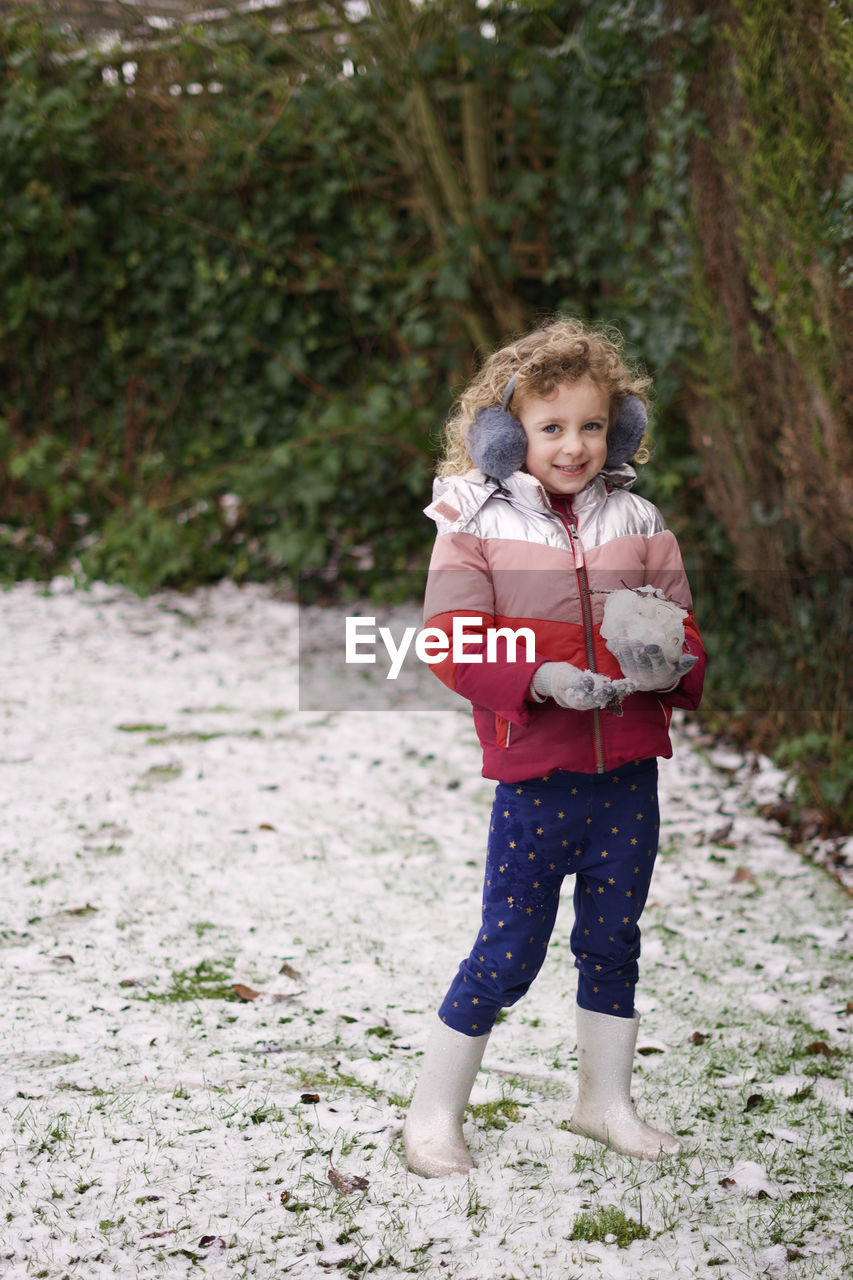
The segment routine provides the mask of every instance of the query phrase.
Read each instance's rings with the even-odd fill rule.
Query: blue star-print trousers
[[[573,873],[575,919],[570,938],[578,975],[577,1001],[585,1009],[625,1018],[632,1017],[640,951],[639,918],[645,905],[658,846],[657,760],[634,761],[602,775],[558,771],[545,777],[497,785],[488,843],[481,928],[469,957],[463,961],[438,1013],[451,1028],[473,1037],[489,1032],[499,1011],[523,997],[542,966],[555,922],[563,878]]]

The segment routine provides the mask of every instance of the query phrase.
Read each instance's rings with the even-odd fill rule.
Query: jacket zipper
[[[582,544],[577,526],[577,519],[572,507],[570,498],[566,503],[568,519],[564,518],[562,511],[552,506],[569,534],[580,594],[588,665],[591,672],[597,672],[593,638],[594,633],[589,589]],[[604,773],[604,757],[601,727],[601,711],[595,707],[592,712],[597,772]]]

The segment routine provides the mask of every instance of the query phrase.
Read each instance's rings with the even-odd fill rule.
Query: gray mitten
[[[545,662],[535,672],[530,688],[537,701],[550,697],[563,708],[583,711],[606,707],[619,702],[638,687],[629,679],[612,681],[609,677],[588,671],[583,671],[566,662]]]
[[[698,660],[696,656],[683,653],[673,662],[665,656],[661,645],[626,639],[610,639],[606,646],[617,660],[625,676],[641,691],[671,692],[687,672],[691,670]]]

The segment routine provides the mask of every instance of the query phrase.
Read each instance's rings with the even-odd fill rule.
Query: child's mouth
[[[573,466],[569,466],[554,464],[556,469],[568,476],[573,476],[580,475],[585,469],[586,463]]]

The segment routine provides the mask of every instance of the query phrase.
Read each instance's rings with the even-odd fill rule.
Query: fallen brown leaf
[[[830,1047],[828,1044],[822,1041],[815,1041],[806,1046],[805,1052],[810,1055],[822,1055],[828,1057],[835,1056],[841,1053],[839,1049]]]
[[[357,1175],[345,1175],[330,1164],[328,1179],[333,1186],[343,1195],[348,1195],[360,1190],[366,1190],[369,1186],[369,1181],[364,1177]]]
[[[238,997],[240,999],[245,1002],[251,1002],[259,998],[261,993],[250,988],[242,984],[233,984],[232,989]]]
[[[742,883],[757,884],[756,878],[752,871],[744,867],[738,867],[732,878],[732,883]]]

